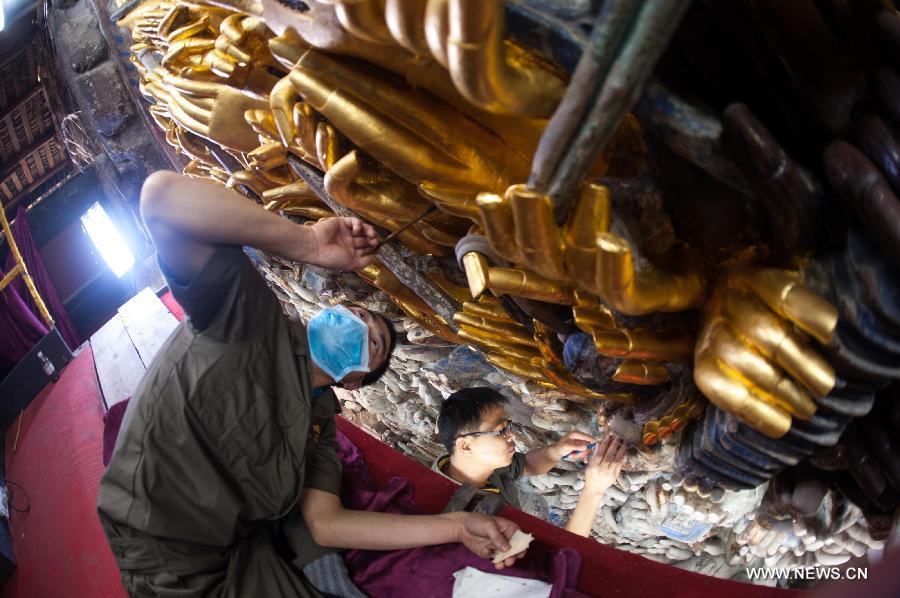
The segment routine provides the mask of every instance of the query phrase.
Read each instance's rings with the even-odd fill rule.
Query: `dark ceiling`
[[[73,168],[59,134],[60,113],[51,109],[52,93],[48,93],[48,85],[53,82],[48,67],[49,58],[37,25],[37,6],[33,0],[2,0],[7,20],[6,25],[0,35],[0,201],[11,217],[19,205],[27,206],[72,173]]]

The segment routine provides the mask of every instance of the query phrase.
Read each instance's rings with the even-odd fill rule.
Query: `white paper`
[[[507,558],[520,553],[526,550],[534,538],[531,534],[522,532],[521,530],[517,530],[509,540],[510,548],[505,551],[497,553],[493,556],[493,563],[496,564],[501,562]]]
[[[453,598],[549,598],[553,586],[545,582],[538,580],[518,578],[496,574],[486,573],[472,567],[468,567],[454,573],[455,580],[452,594]]]

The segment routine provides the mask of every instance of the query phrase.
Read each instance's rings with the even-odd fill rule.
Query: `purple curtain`
[[[18,362],[38,340],[44,336],[48,331],[28,290],[20,275],[0,293],[0,364],[5,368]],[[68,345],[73,349],[80,345],[81,341],[79,336],[67,314],[47,272],[30,232],[24,207],[20,207],[12,227],[12,232],[33,281],[53,318],[60,333]],[[11,252],[7,257],[1,276],[10,271],[15,265]]]

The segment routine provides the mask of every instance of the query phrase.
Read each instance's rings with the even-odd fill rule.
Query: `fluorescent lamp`
[[[82,224],[98,250],[116,276],[120,277],[134,265],[135,260],[129,248],[103,208],[99,203],[95,203],[81,218]]]
[[[0,0],[0,31],[2,31],[4,27],[4,20],[5,22],[3,4],[2,0]]]

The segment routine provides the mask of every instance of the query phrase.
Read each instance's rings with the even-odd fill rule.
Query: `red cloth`
[[[115,404],[104,413],[103,422],[103,435],[102,460],[104,467],[109,465],[117,438],[130,397]]]
[[[161,300],[170,312],[179,322],[185,319],[185,315],[183,309],[176,301],[171,291],[166,291],[160,298]]]
[[[367,594],[374,597],[406,595],[411,596],[450,596],[454,580],[453,573],[469,566],[490,573],[497,573],[490,560],[476,556],[461,544],[447,544],[421,548],[390,551],[350,550],[343,557],[355,584]],[[409,479],[394,477],[381,489],[376,485],[363,458],[355,444],[339,430],[337,434],[343,468],[342,499],[345,507],[349,509],[404,514],[422,514],[412,498],[412,486]],[[577,552],[563,547],[550,555],[529,553],[513,567],[502,570],[503,575],[541,580],[553,584],[551,596],[555,598],[573,598],[586,596],[576,589],[581,559]]]

